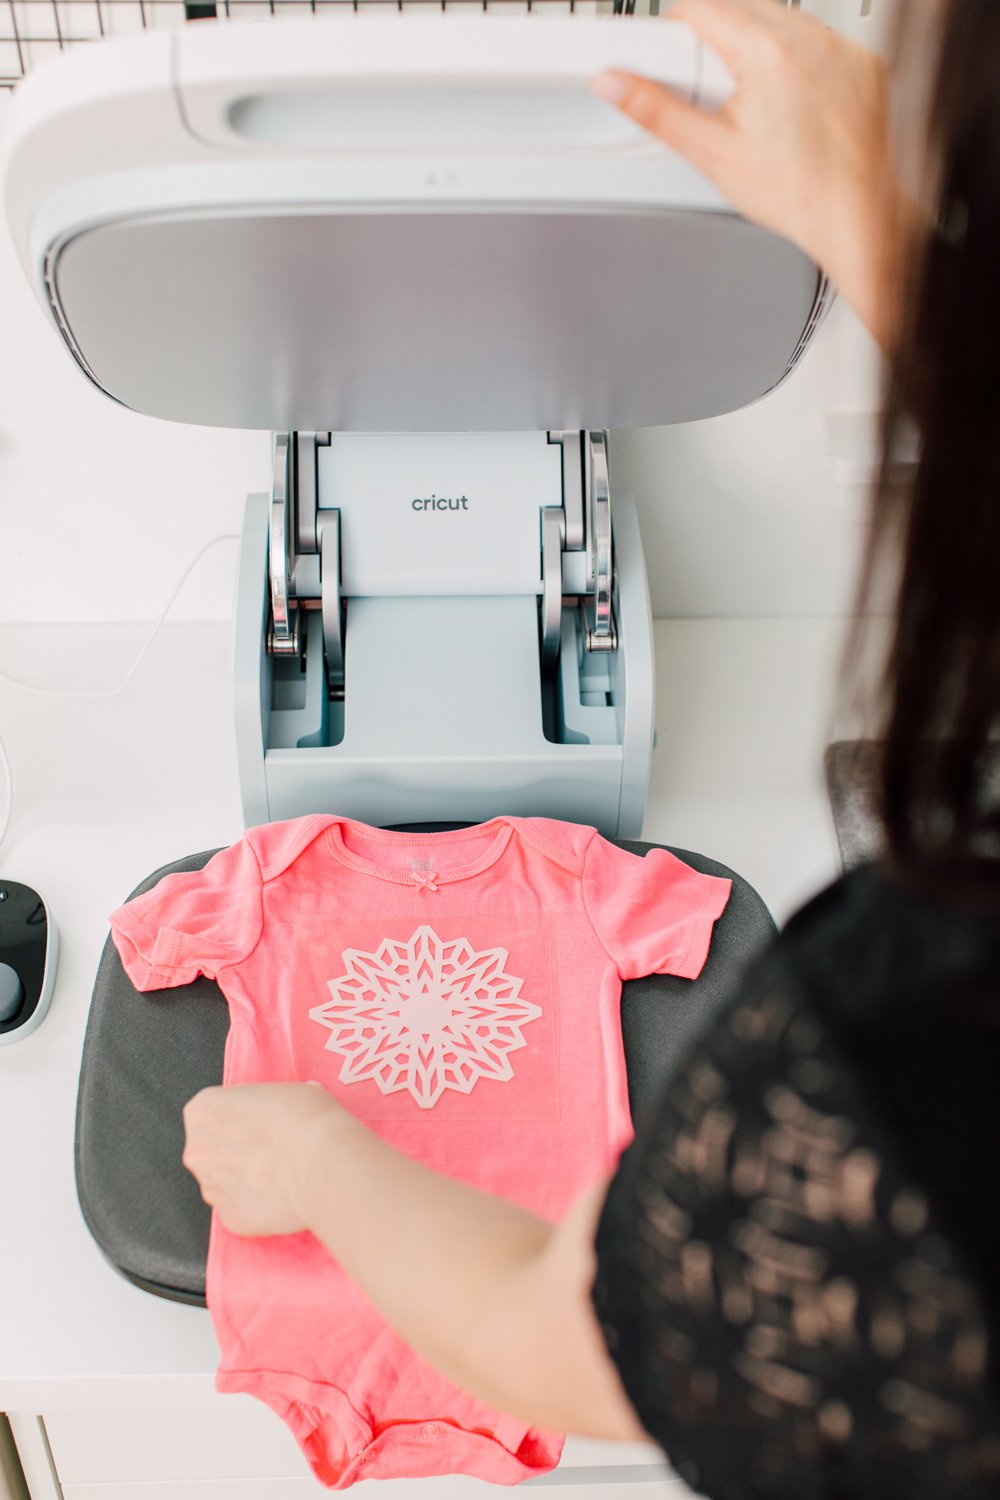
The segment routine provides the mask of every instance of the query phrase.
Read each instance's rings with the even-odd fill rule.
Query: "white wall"
[[[849,610],[867,509],[867,487],[837,477],[842,473],[858,473],[834,445],[838,416],[877,411],[882,367],[874,345],[844,303],[837,303],[800,367],[780,389],[744,411],[709,421],[615,435],[612,451],[613,478],[633,490],[638,501],[654,609],[658,617],[842,614]]]

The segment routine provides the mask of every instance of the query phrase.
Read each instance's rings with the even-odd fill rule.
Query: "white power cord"
[[[139,653],[120,683],[112,689],[77,691],[52,690],[23,682],[5,673],[0,672],[0,682],[33,696],[70,700],[97,700],[118,697],[129,686],[156,640],[181,590],[191,574],[202,559],[213,547],[225,542],[239,542],[240,538],[237,534],[225,534],[213,538],[203,545],[181,575]],[[11,765],[3,740],[0,735],[0,761],[7,784],[7,797],[6,808],[0,823],[0,848],[10,827],[14,800],[14,785]]]

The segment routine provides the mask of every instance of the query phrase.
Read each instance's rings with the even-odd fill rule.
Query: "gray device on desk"
[[[52,997],[58,960],[58,932],[40,895],[30,886],[0,878],[0,1046],[22,1039],[36,1029],[46,1014]]]
[[[744,407],[780,384],[803,356],[831,300],[819,269],[788,243],[744,221],[697,172],[590,93],[589,79],[611,65],[651,74],[707,109],[725,100],[733,80],[685,25],[631,16],[575,16],[571,0],[560,15],[490,15],[486,6],[383,13],[330,5],[324,17],[246,26],[208,23],[89,48],[41,70],[17,90],[5,196],[16,248],[53,329],[88,380],[127,407],[165,419],[273,431],[271,490],[247,501],[234,627],[236,743],[246,825],[328,811],[383,826],[474,823],[502,814],[548,816],[587,824],[621,842],[641,834],[654,730],[653,622],[634,502],[614,481],[608,429],[691,421]],[[170,1298],[204,1300],[208,1214],[179,1158],[180,1103],[204,1083],[220,1081],[228,1014],[218,988],[203,979],[151,1002],[135,995],[110,945],[98,975],[83,1054],[76,1131],[77,1188],[87,1222],[110,1263],[140,1286]],[[774,929],[760,896],[737,879],[703,976],[693,983],[657,975],[624,988],[622,1021],[633,1115],[647,1106],[688,1039],[728,997],[735,976]],[[697,868],[732,874],[701,854],[688,855]],[[172,867],[200,868],[206,853]]]

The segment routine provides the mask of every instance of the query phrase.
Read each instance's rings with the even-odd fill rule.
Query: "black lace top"
[[[638,1417],[691,1487],[714,1500],[984,1500],[1000,1492],[1000,917],[964,913],[907,892],[871,867],[841,880],[797,915],[678,1073],[623,1158],[599,1220],[594,1302],[609,1349]]]

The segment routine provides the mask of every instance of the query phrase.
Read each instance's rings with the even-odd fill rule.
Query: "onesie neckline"
[[[375,828],[351,819],[338,819],[326,831],[326,843],[329,850],[339,861],[358,871],[389,882],[411,887],[432,882],[430,889],[464,880],[480,874],[499,860],[513,835],[513,826],[507,819],[499,818],[463,829],[430,833],[409,833]],[[397,847],[408,845],[416,849],[426,850],[441,844],[451,844],[482,837],[487,831],[496,828],[498,833],[483,855],[467,866],[432,872],[425,880],[420,873],[400,867],[386,866],[356,853],[345,845],[343,834],[344,827],[357,829],[362,837],[371,842]]]

